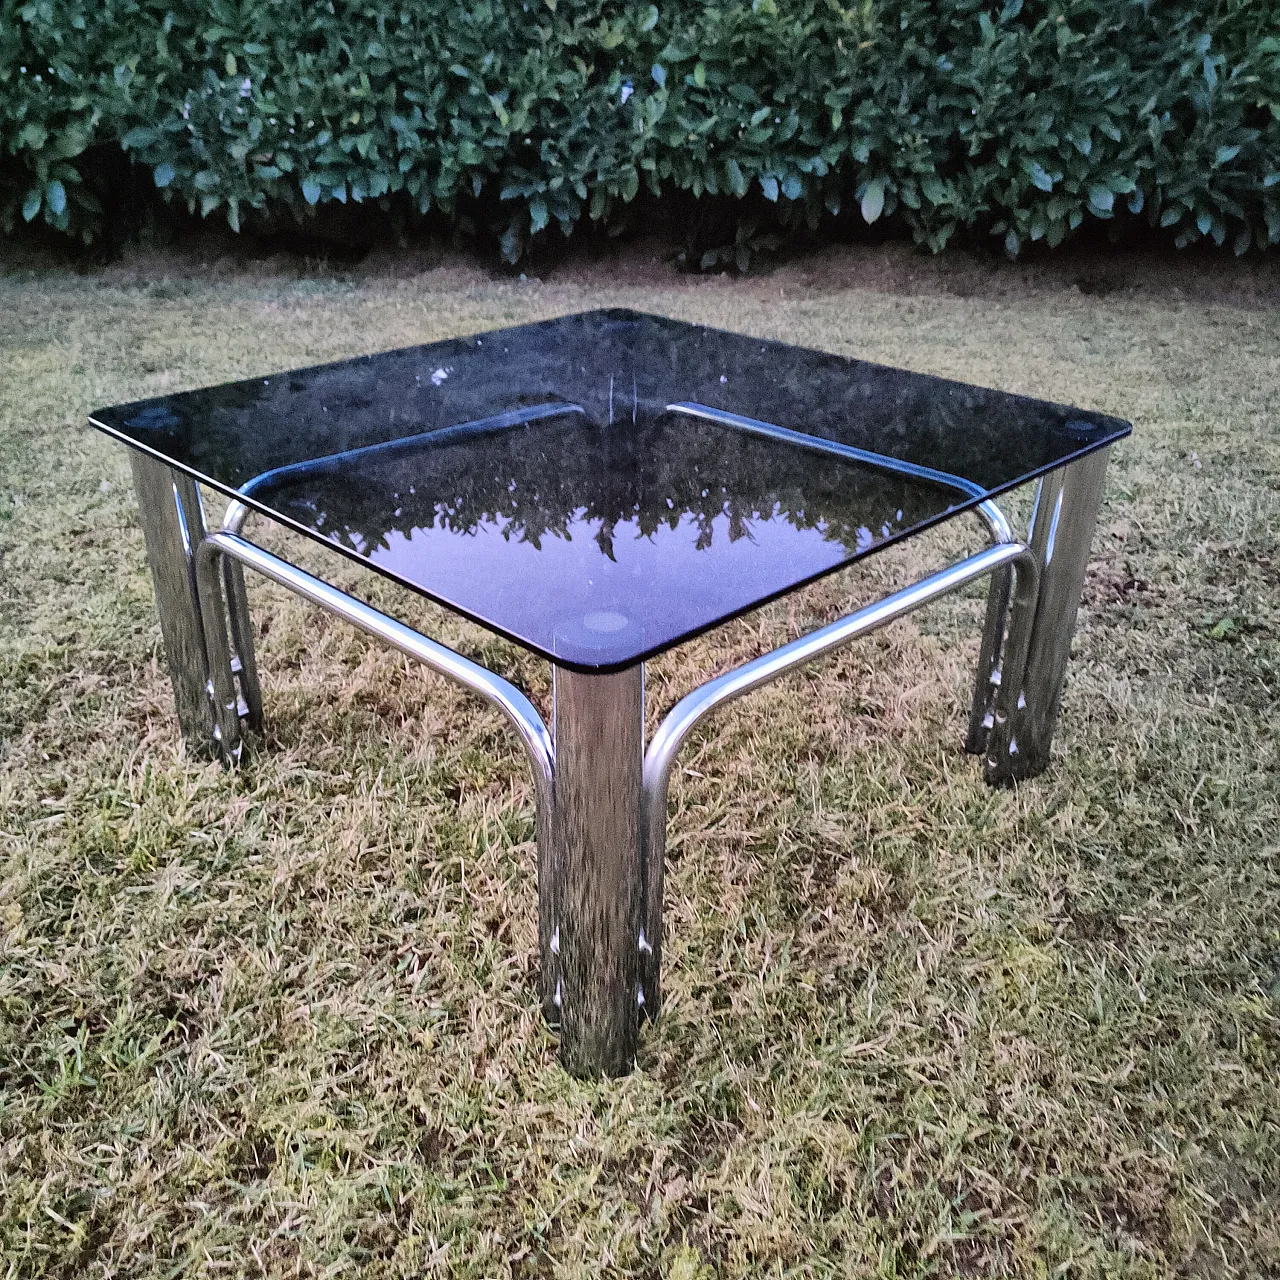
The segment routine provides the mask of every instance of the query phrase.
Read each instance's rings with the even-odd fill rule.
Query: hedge
[[[502,216],[493,229],[512,262],[554,223],[567,233],[585,217],[608,227],[640,192],[745,198],[774,207],[781,223],[813,226],[832,216],[868,223],[896,215],[918,242],[937,251],[959,230],[998,236],[1011,256],[1035,240],[1057,245],[1090,219],[1141,218],[1183,246],[1205,238],[1240,252],[1280,241],[1280,27],[1272,0],[1072,0],[986,4],[970,0],[773,0],[710,4],[690,0],[200,0],[173,7],[157,0],[0,0],[0,222],[42,221],[89,242],[100,231],[105,211],[86,162],[95,147],[122,147],[166,198],[240,229],[247,219],[305,218],[326,202],[400,205],[458,220],[480,207]]]

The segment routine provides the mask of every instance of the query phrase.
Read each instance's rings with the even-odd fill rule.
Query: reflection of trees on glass
[[[506,538],[539,547],[547,536],[569,537],[572,524],[591,523],[602,554],[614,559],[613,540],[620,524],[649,538],[664,526],[675,532],[687,517],[695,524],[698,549],[711,547],[717,517],[727,517],[729,540],[751,537],[751,522],[783,517],[796,529],[815,530],[854,553],[948,508],[957,496],[937,486],[723,427],[671,415],[652,420],[608,426],[589,423],[579,417],[508,429],[454,443],[429,441],[381,458],[376,451],[320,474],[301,475],[257,490],[255,496],[363,555],[386,546],[389,533],[437,528],[461,535],[474,534],[481,525],[496,526]]]
[[[687,401],[738,413],[818,437],[963,475],[987,491],[997,490],[1126,429],[1115,419],[846,358],[614,309],[574,316],[215,387],[101,411],[101,422],[222,486],[238,488],[265,472],[486,417],[498,410],[556,400],[577,403],[597,422],[630,420],[633,405],[651,423],[669,403]]]

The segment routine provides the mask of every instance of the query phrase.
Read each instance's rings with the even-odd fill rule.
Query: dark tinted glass
[[[604,311],[99,411],[91,420],[404,582],[550,657],[581,669],[610,669],[634,661],[1070,458],[1129,433],[1120,420],[852,360],[629,312]]]

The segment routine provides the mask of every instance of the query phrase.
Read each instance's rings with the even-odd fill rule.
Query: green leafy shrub
[[[512,262],[553,223],[567,233],[585,217],[608,226],[641,191],[746,198],[775,206],[780,223],[817,225],[824,216],[901,219],[918,242],[938,250],[961,228],[998,235],[1011,255],[1035,240],[1057,245],[1088,220],[1139,216],[1185,245],[1206,237],[1239,251],[1280,241],[1280,37],[1271,0],[1071,0],[985,4],[972,0],[761,0],[744,2],[581,0],[194,0],[181,8],[156,0],[0,0],[0,219],[10,228],[21,217],[91,240],[105,213],[84,160],[90,147],[122,146],[166,197],[239,228],[245,217],[305,216],[326,202],[402,203],[457,219],[480,202],[501,211],[500,247]]]

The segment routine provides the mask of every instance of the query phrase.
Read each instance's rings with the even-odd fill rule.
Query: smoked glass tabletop
[[[558,663],[580,671],[618,670],[1129,433],[1130,424],[1105,415],[630,311],[604,310],[104,409],[91,414],[90,423]]]

